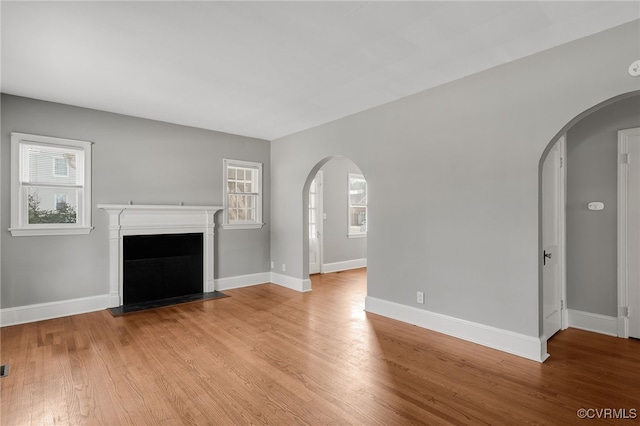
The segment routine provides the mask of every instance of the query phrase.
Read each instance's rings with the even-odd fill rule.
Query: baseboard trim
[[[570,327],[612,336],[617,337],[618,335],[618,318],[616,317],[568,309],[568,323]]]
[[[109,294],[97,296],[61,301],[37,304],[8,308],[0,309],[0,326],[2,327],[63,317],[106,309],[109,305],[110,299]]]
[[[322,265],[322,273],[329,273],[342,271],[354,269],[363,268],[367,266],[367,257],[362,259],[356,259],[345,261],[330,263]]]
[[[308,279],[301,279],[285,275],[278,274],[271,271],[271,277],[270,282],[287,288],[301,292],[306,292],[311,291],[311,281]]]
[[[117,294],[106,294],[91,297],[21,306],[0,309],[0,327],[15,325],[86,313],[119,306],[119,298]],[[225,290],[272,282],[272,273],[266,272],[239,276],[215,279],[215,290]],[[296,287],[289,287],[299,291],[309,291],[311,286],[309,281],[307,290],[301,290],[305,284],[301,283]],[[293,285],[290,281],[280,280],[284,282],[288,282]]]
[[[267,283],[271,282],[271,273],[267,272],[251,274],[244,275],[225,278],[219,278],[214,280],[214,288],[219,291],[250,286]]]
[[[546,358],[546,340],[517,333],[436,313],[368,296],[365,300],[365,311],[401,321],[495,349],[542,363]]]

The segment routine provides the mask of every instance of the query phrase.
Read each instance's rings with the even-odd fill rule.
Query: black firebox
[[[128,305],[169,298],[194,294],[203,293],[203,233],[187,233],[185,234],[169,234],[124,236],[123,243],[123,304]]]

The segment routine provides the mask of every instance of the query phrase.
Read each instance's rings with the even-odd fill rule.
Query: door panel
[[[322,194],[322,173],[320,170],[310,185],[309,192],[309,205],[308,209],[309,219],[309,274],[313,274],[321,272],[322,256]]]
[[[543,332],[547,340],[561,329],[562,322],[560,274],[559,261],[559,211],[561,207],[560,202],[560,162],[561,154],[560,143],[556,143],[548,155],[543,165],[542,178],[542,236],[543,254],[542,258],[543,266]]]

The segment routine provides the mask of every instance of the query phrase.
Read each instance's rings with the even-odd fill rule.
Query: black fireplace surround
[[[123,236],[123,306],[195,294],[203,293],[203,233],[187,233],[183,234],[168,234]]]

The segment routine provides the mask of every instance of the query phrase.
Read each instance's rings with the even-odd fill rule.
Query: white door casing
[[[564,173],[562,161],[565,144],[564,135],[552,148],[543,164],[542,177],[542,240],[543,252],[542,256],[543,268],[543,334],[547,340],[563,327],[564,273]]]
[[[624,338],[631,337],[640,338],[640,128],[622,130],[618,132],[618,263],[618,336]]]
[[[322,240],[323,210],[322,205],[323,198],[322,171],[319,171],[310,185],[309,190],[309,204],[308,208],[309,220],[309,274],[322,273]]]

